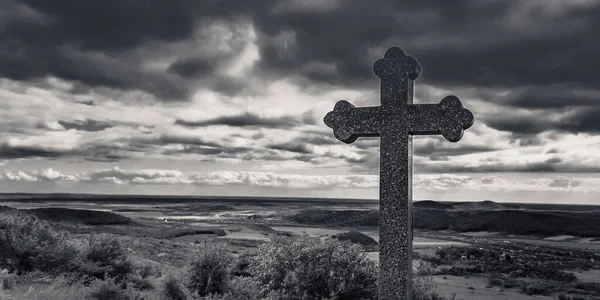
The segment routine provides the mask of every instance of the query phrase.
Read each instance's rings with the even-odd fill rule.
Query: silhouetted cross
[[[380,264],[379,283],[379,300],[412,299],[412,157],[412,135],[423,135],[442,134],[448,141],[455,142],[461,139],[464,129],[471,127],[474,121],[473,113],[463,107],[460,100],[454,96],[444,97],[439,104],[413,104],[413,81],[420,75],[421,67],[414,58],[406,55],[403,50],[397,47],[392,47],[386,51],[385,56],[374,63],[374,72],[381,80],[381,106],[357,108],[345,100],[338,101],[333,110],[324,117],[325,124],[333,129],[336,138],[346,143],[352,143],[359,137],[380,137],[380,214],[379,229],[380,233],[379,260]]]

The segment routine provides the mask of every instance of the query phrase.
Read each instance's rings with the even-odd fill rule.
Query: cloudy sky
[[[321,119],[342,98],[358,106],[379,105],[379,83],[371,68],[390,46],[399,46],[419,61],[424,71],[415,83],[415,103],[436,103],[446,95],[456,94],[477,120],[458,143],[449,143],[440,136],[414,137],[414,199],[589,203],[600,201],[600,18],[600,1],[577,0],[477,1],[424,1],[312,0],[175,0],[167,1],[101,0],[0,0],[0,191],[5,192],[58,192],[280,196],[378,198],[379,140],[365,137],[350,145],[337,141]]]

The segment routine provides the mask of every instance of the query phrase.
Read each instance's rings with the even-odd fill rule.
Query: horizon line
[[[139,197],[162,198],[194,199],[209,199],[213,198],[232,199],[237,199],[241,200],[245,199],[280,200],[302,200],[306,201],[323,200],[343,201],[352,202],[378,202],[381,200],[377,198],[344,198],[322,197],[305,197],[299,196],[295,197],[285,196],[237,196],[215,195],[206,195],[148,194],[116,194],[108,193],[104,194],[92,193],[79,193],[57,192],[46,193],[36,192],[0,192],[0,196],[48,196],[87,196],[91,198],[98,197],[125,197],[132,198]],[[476,200],[445,200],[423,199],[413,199],[412,202],[430,201],[455,203],[466,202],[481,202],[490,201],[496,203],[519,204],[545,204],[568,205],[596,205],[589,203],[552,203],[530,202],[512,202],[496,201],[488,199]],[[14,200],[25,200],[23,199],[11,199]]]

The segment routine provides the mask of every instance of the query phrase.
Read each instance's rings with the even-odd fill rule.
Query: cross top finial
[[[374,72],[381,80],[390,79],[398,79],[403,80],[407,77],[414,81],[420,74],[422,68],[417,61],[413,57],[406,55],[402,49],[398,47],[391,47],[385,52],[384,57],[376,61],[374,65]]]

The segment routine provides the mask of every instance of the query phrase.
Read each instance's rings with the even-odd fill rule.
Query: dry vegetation
[[[33,213],[9,210],[0,219],[0,299],[61,300],[103,299],[120,300],[176,300],[195,299],[228,300],[249,300],[270,299],[274,300],[377,299],[377,264],[365,256],[362,246],[341,239],[359,239],[368,243],[362,236],[353,233],[335,238],[320,239],[307,236],[288,236],[273,234],[270,242],[263,243],[254,251],[241,251],[233,245],[217,241],[213,238],[224,233],[215,229],[201,232],[172,228],[152,235],[148,234],[157,228],[131,227],[142,238],[112,233],[96,234],[92,227],[72,226],[42,220]],[[415,279],[415,300],[443,299],[435,294],[433,285],[427,283],[428,274],[422,274]],[[191,242],[190,237],[198,234],[209,237]],[[118,226],[133,226],[121,224],[115,227],[114,232],[125,231]]]
[[[272,214],[243,215],[200,226],[193,225],[194,221],[161,221],[139,217],[132,219],[114,213],[69,209],[38,209],[22,211],[0,206],[0,300],[33,299],[143,299],[147,300],[168,299],[256,300],[261,299],[301,300],[322,299],[376,299],[378,265],[366,256],[365,251],[377,251],[378,243],[364,232],[374,232],[378,221],[378,211],[299,207]],[[593,251],[505,241],[481,236],[461,239],[457,231],[490,230],[507,233],[525,233],[537,235],[579,232],[579,236],[598,236],[594,211],[572,211],[567,213],[528,210],[492,202],[447,204],[431,201],[415,205],[415,223],[418,228],[454,230],[453,237],[470,245],[458,247],[429,248],[422,254],[414,253],[414,258],[428,263],[421,264],[414,280],[414,300],[459,299],[454,295],[437,295],[435,282],[444,276],[477,279],[481,290],[510,290],[513,295],[550,296],[556,299],[600,299],[600,284],[580,281],[572,272],[578,270],[600,270],[600,256]],[[234,215],[233,205],[211,206],[196,204],[168,209],[168,216],[225,211]],[[288,225],[295,228],[326,229],[327,237],[319,238],[300,235],[299,231],[285,231]],[[260,239],[243,239],[249,232]],[[470,297],[458,290],[443,290],[449,293],[456,291],[465,298]],[[444,238],[452,240],[444,231]]]

